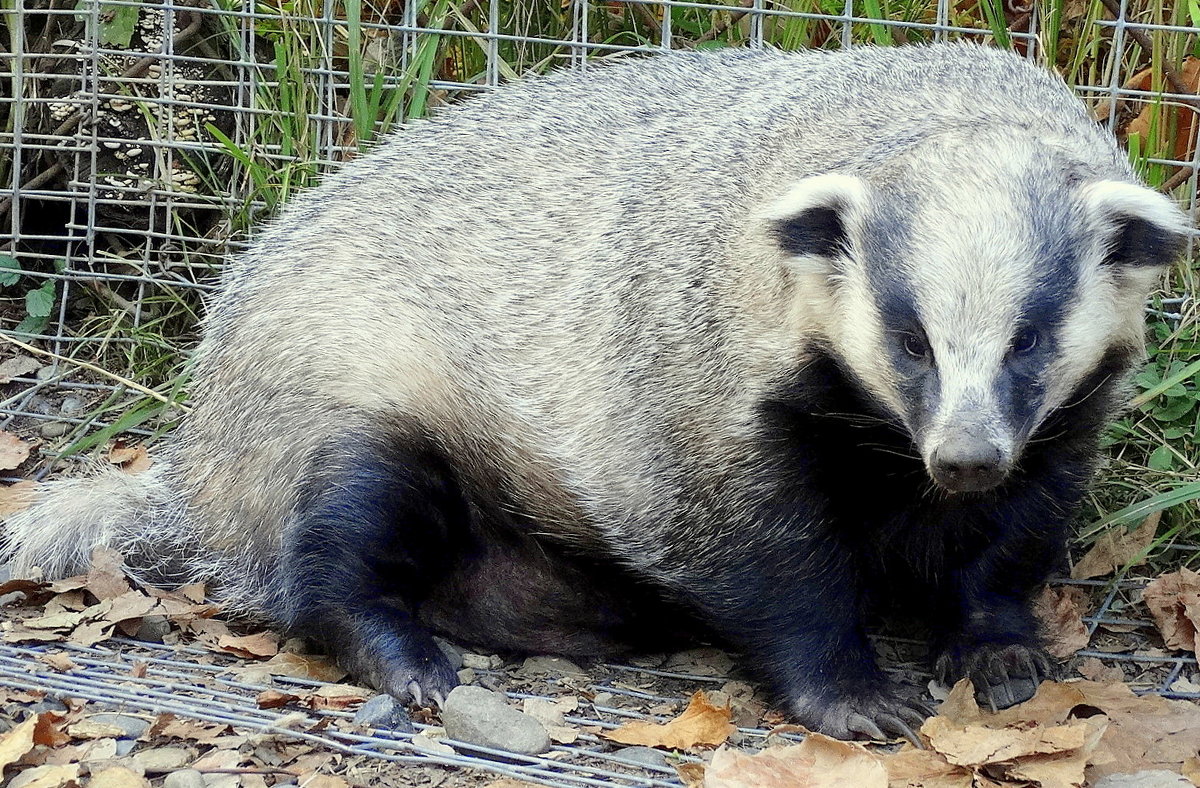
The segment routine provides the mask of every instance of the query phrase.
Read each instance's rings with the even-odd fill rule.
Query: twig
[[[33,190],[38,188],[63,171],[64,165],[59,161],[43,171],[33,178],[19,186],[17,190],[19,192],[23,190]],[[16,194],[0,199],[0,216],[6,215]]]
[[[1188,88],[1174,68],[1164,60],[1161,66],[1163,75],[1171,85],[1173,92],[1182,96],[1179,100],[1200,112],[1200,99],[1185,97],[1193,95],[1193,91]],[[1154,47],[1152,42],[1143,31],[1133,28],[1126,28],[1127,32],[1142,49],[1149,53],[1153,51]],[[1120,21],[1122,18],[1119,0],[1100,0],[1106,9],[1113,15],[1114,19]]]
[[[696,43],[703,43],[715,40],[719,36],[724,34],[731,26],[741,21],[749,11],[731,11],[728,20],[724,20],[715,25],[706,33],[696,39]],[[739,4],[742,8],[749,9],[753,6],[753,0],[742,0]]]
[[[155,391],[90,363],[66,357],[51,351],[43,350],[4,334],[0,334],[0,340],[13,344],[29,352],[48,357],[78,366],[113,380],[129,388],[142,393],[167,405],[178,408],[184,412],[188,412],[192,409],[185,405],[178,403]]]
[[[1190,165],[1177,167],[1177,170],[1158,187],[1159,192],[1168,192],[1182,184],[1188,180],[1196,173],[1196,169]]]

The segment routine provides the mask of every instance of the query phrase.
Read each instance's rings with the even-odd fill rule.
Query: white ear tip
[[[1084,201],[1100,216],[1110,216],[1122,214],[1134,216],[1150,222],[1169,232],[1185,234],[1192,230],[1192,224],[1185,213],[1169,198],[1148,188],[1127,182],[1106,180],[1092,183],[1083,188]]]
[[[822,175],[807,177],[797,182],[780,197],[771,203],[760,213],[759,218],[767,220],[785,220],[817,207],[841,207],[851,209],[861,206],[866,201],[866,187],[860,178],[843,174],[831,173]]]

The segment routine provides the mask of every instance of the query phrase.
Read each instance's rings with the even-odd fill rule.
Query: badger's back
[[[247,607],[260,606],[281,541],[292,521],[305,480],[381,430],[414,431],[439,441],[476,483],[502,489],[548,531],[573,540],[619,544],[626,555],[650,556],[671,522],[728,516],[743,500],[720,500],[720,474],[738,475],[755,436],[754,409],[781,371],[803,363],[812,319],[782,296],[792,286],[745,228],[750,215],[797,178],[832,170],[870,174],[926,140],[932,131],[1014,128],[1033,136],[1064,138],[1119,176],[1126,167],[1059,79],[1001,53],[969,45],[797,54],[766,52],[679,54],[529,80],[478,98],[400,133],[299,199],[226,274],[222,293],[209,317],[194,376],[195,405],[153,480],[188,516],[149,517],[133,498],[94,504],[203,549],[198,573],[219,576]],[[75,560],[29,538],[51,510],[40,504],[7,524],[22,561],[69,571]],[[136,539],[137,527],[109,529],[99,540],[125,544]]]

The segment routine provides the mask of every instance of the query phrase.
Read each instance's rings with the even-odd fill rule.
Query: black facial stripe
[[[844,207],[821,206],[808,209],[794,216],[775,222],[773,229],[776,241],[785,252],[794,255],[816,255],[833,257],[837,255],[845,243],[847,235],[840,214]]]
[[[915,200],[911,194],[896,194],[887,199],[880,200],[865,221],[863,262],[885,333],[884,342],[890,365],[898,374],[897,388],[908,411],[904,414],[913,432],[918,434],[935,412],[940,396],[940,381],[936,366],[914,356],[904,348],[907,335],[914,334],[928,342],[910,278],[905,270],[897,261],[911,258],[910,226],[912,217],[901,212],[903,208],[910,212],[914,210]]]
[[[1019,311],[1016,324],[1012,327],[1010,342],[1028,328],[1037,332],[1037,343],[1029,352],[1018,355],[1009,353],[996,383],[996,399],[1009,426],[1019,438],[1032,427],[1033,418],[1044,403],[1046,384],[1044,372],[1061,349],[1061,332],[1071,306],[1078,302],[1081,274],[1078,250],[1086,248],[1086,240],[1078,230],[1080,224],[1070,205],[1050,198],[1033,185],[1027,188],[1032,235],[1038,241],[1033,249],[1035,281]]]

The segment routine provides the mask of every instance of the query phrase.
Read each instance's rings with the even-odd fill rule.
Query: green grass
[[[224,238],[240,237],[320,178],[319,157],[344,158],[370,145],[401,123],[425,117],[433,108],[456,100],[459,94],[438,85],[484,83],[492,49],[501,81],[544,72],[569,61],[570,48],[549,42],[572,39],[575,8],[558,0],[523,0],[499,3],[501,31],[538,40],[485,40],[490,3],[465,0],[413,0],[422,26],[466,35],[422,34],[404,54],[401,39],[381,33],[379,26],[400,23],[403,4],[387,0],[361,4],[335,0],[261,0],[249,52],[236,18],[230,16],[205,44],[212,50],[259,63],[254,117],[236,138],[209,127],[232,166],[209,174],[208,191],[237,197],[221,224]],[[1180,318],[1150,318],[1148,364],[1137,377],[1135,406],[1107,434],[1108,460],[1091,496],[1081,534],[1088,541],[1105,528],[1120,527],[1156,509],[1166,510],[1161,532],[1181,541],[1200,543],[1200,367],[1200,313],[1191,303]],[[1181,72],[1186,57],[1200,54],[1197,35],[1153,30],[1143,42],[1128,40],[1116,63],[1111,28],[1098,23],[1108,16],[1099,0],[1048,0],[1035,7],[1040,53],[1073,85],[1109,85],[1115,66],[1125,78],[1149,67],[1151,94],[1170,89],[1163,75],[1168,67]],[[193,296],[170,296],[165,288],[144,301],[140,322],[98,289],[94,316],[72,328],[107,339],[75,348],[77,356],[99,362],[177,402],[183,398],[183,363],[200,305]],[[672,7],[666,20],[661,7],[599,1],[586,4],[587,26],[592,42],[631,47],[658,46],[667,25],[675,48],[739,47],[750,42],[751,28],[740,4],[719,8]],[[1144,111],[1147,129],[1127,140],[1132,161],[1152,186],[1168,183],[1176,168],[1157,161],[1191,151],[1179,137],[1192,110],[1151,97],[1143,102],[1125,102],[1115,107],[1119,128]],[[935,23],[937,3],[926,0],[863,0],[854,5],[855,16],[872,21],[853,23],[849,33],[854,42],[888,45],[932,40],[931,31],[884,23]],[[62,441],[64,455],[96,450],[119,429],[134,425],[166,431],[178,413],[154,398],[121,393],[98,406],[94,416],[113,425],[99,432],[83,427]],[[842,24],[835,19],[767,15],[760,24],[767,43],[784,49],[833,48],[842,44]],[[1024,51],[1028,44],[1011,31],[1000,0],[978,0],[951,5],[949,24],[981,31],[982,40]],[[1161,24],[1200,25],[1200,0],[1164,4],[1132,0],[1129,13],[1137,20]],[[1175,265],[1157,298],[1200,292],[1200,269],[1193,258]],[[770,11],[841,16],[843,0],[777,0],[766,5]],[[331,152],[318,114],[333,112],[346,120],[335,143],[350,153]],[[331,107],[313,74],[330,67],[345,74]],[[3,292],[14,300],[33,289],[32,279],[22,275]],[[325,29],[305,22],[304,17],[322,18],[328,9],[333,26]],[[12,129],[9,104],[0,103],[0,128]],[[1092,95],[1092,109],[1105,118],[1110,107]],[[1173,188],[1174,197],[1185,200],[1191,187],[1186,182]],[[241,5],[233,0],[215,0],[231,10]],[[1168,303],[1163,312],[1179,312],[1179,306]],[[16,41],[9,28],[0,40]]]

